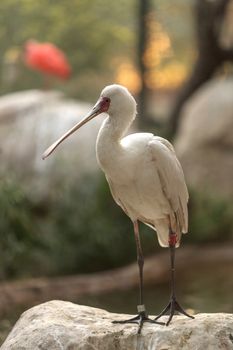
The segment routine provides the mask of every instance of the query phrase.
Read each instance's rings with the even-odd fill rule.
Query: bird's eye
[[[105,101],[109,103],[110,101],[110,99],[109,98],[105,98]]]

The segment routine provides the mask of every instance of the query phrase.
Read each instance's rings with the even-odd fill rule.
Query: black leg
[[[113,321],[113,323],[118,323],[123,324],[130,323],[134,323],[138,324],[138,332],[136,333],[140,334],[142,329],[143,323],[147,322],[152,323],[156,323],[161,325],[165,324],[161,322],[156,322],[156,321],[149,318],[146,311],[144,303],[143,288],[143,273],[144,259],[140,241],[138,222],[136,221],[132,224],[134,224],[134,232],[136,244],[137,252],[137,258],[139,270],[139,293],[140,291],[139,300],[140,303],[137,307],[138,311],[138,315],[132,318],[126,320],[118,321]]]
[[[140,294],[139,298],[140,302],[140,305],[144,305],[143,285],[143,272],[144,262],[144,258],[141,246],[139,231],[138,223],[137,221],[133,223],[134,225],[134,232],[136,244],[137,252],[137,259],[139,270],[139,288]]]
[[[168,311],[169,312],[169,316],[168,320],[166,324],[168,326],[172,319],[176,311],[184,315],[193,319],[194,317],[185,312],[185,311],[176,300],[175,289],[175,248],[177,241],[177,237],[175,233],[173,233],[170,229],[169,240],[169,244],[171,263],[171,294],[170,301],[166,307],[164,309],[154,320],[158,320],[161,316],[166,315]]]

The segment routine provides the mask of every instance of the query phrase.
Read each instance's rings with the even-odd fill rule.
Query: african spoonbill
[[[138,306],[138,315],[130,319],[121,321],[114,321],[118,323],[138,323],[138,333],[140,333],[144,322],[161,323],[156,321],[162,316],[169,312],[169,316],[166,325],[170,323],[175,312],[176,311],[189,317],[194,318],[185,312],[176,299],[175,290],[175,248],[179,246],[182,233],[186,233],[188,229],[188,213],[187,209],[188,193],[183,172],[172,145],[165,139],[149,133],[136,133],[124,137],[124,135],[135,118],[136,114],[136,103],[133,97],[125,87],[114,84],[104,88],[99,99],[89,114],[47,149],[43,155],[43,159],[49,156],[57,147],[60,143],[86,123],[101,113],[106,113],[107,117],[102,124],[97,138],[96,149],[98,163],[105,174],[113,197],[117,203],[129,217],[133,224],[135,238],[137,250],[137,258],[139,269],[140,291],[140,302]],[[157,232],[159,244],[163,247],[169,247],[171,260],[171,295],[169,303],[161,313],[153,320],[149,318],[144,304],[143,291],[143,270],[144,260],[140,241],[138,221],[143,222]]]

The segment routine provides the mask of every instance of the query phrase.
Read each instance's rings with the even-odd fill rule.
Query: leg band
[[[177,235],[174,233],[170,233],[169,236],[169,246],[171,247],[175,247],[177,242]]]
[[[137,310],[140,314],[140,312],[145,312],[146,311],[144,303],[143,305],[137,305]]]

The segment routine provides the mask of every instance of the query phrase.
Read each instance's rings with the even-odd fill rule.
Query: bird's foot
[[[166,315],[168,311],[170,312],[168,320],[166,323],[166,325],[167,327],[170,323],[176,311],[190,318],[194,319],[194,317],[188,314],[180,305],[177,301],[175,297],[176,296],[172,296],[170,301],[168,304],[164,309],[154,320],[157,321],[161,316]]]
[[[139,305],[138,308],[138,315],[132,318],[124,320],[114,321],[111,323],[118,324],[125,324],[129,323],[134,324],[138,324],[138,330],[137,334],[140,334],[144,323],[146,322],[156,324],[164,325],[166,324],[162,322],[158,322],[155,320],[150,319],[147,315],[144,305]],[[140,310],[141,308],[141,312]]]

